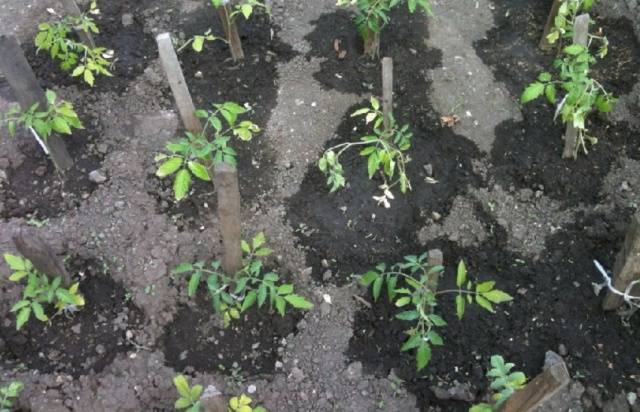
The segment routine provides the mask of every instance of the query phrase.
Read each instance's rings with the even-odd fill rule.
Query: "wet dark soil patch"
[[[239,20],[239,29],[246,58],[243,63],[235,64],[231,61],[228,46],[222,42],[207,42],[202,53],[195,53],[189,45],[179,55],[186,80],[197,108],[210,109],[212,104],[231,101],[250,107],[251,111],[241,116],[239,120],[251,120],[264,130],[269,120],[271,111],[276,105],[278,85],[277,65],[289,60],[295,55],[291,47],[280,41],[277,35],[279,28],[264,15],[256,13],[247,24]],[[241,196],[246,199],[254,199],[263,196],[272,189],[274,156],[263,133],[259,133],[250,143],[234,138],[231,145],[238,153],[238,165]],[[207,216],[200,216],[205,202],[211,206],[213,201],[211,184],[206,184],[204,190],[196,190],[192,196],[192,207],[175,206],[171,196],[165,196],[172,184],[166,179],[150,186],[160,185],[160,210],[179,216],[190,225],[200,226]],[[191,15],[185,17],[185,23],[176,28],[190,36],[212,29],[214,35],[221,35],[220,23],[213,7],[207,7]]]
[[[59,174],[51,161],[28,131],[22,130],[15,136],[21,156],[10,161],[5,159],[10,166],[5,169],[6,179],[0,179],[0,213],[0,217],[4,219],[16,217],[33,218],[39,220],[58,216],[67,211],[78,207],[82,201],[88,198],[97,185],[89,180],[90,172],[99,169],[104,154],[98,151],[99,138],[96,134],[93,118],[78,107],[78,114],[87,129],[75,131],[72,136],[63,136],[75,165],[63,175]]]
[[[433,351],[432,361],[422,373],[416,373],[413,355],[398,352],[410,323],[393,319],[398,309],[383,299],[370,310],[366,309],[357,313],[349,353],[353,359],[362,361],[368,371],[385,378],[392,368],[418,398],[418,405],[425,411],[428,406],[439,405],[449,411],[468,411],[469,405],[462,402],[445,402],[437,400],[430,388],[440,383],[445,387],[452,387],[454,380],[471,383],[478,394],[486,392],[487,382],[484,376],[491,355],[498,354],[513,362],[531,378],[541,371],[546,350],[557,351],[561,343],[569,350],[565,359],[573,376],[587,386],[602,388],[611,397],[623,390],[634,390],[638,383],[637,343],[640,318],[632,318],[630,327],[624,327],[616,314],[601,312],[602,297],[594,296],[591,282],[602,282],[591,260],[597,259],[606,267],[611,267],[624,235],[624,226],[617,224],[630,214],[628,210],[618,210],[605,215],[582,215],[572,224],[549,238],[546,251],[539,262],[531,262],[518,255],[506,251],[505,235],[495,222],[485,218],[483,223],[494,230],[495,235],[478,247],[463,249],[445,240],[436,241],[428,247],[440,247],[444,251],[446,271],[440,285],[441,290],[454,287],[456,263],[461,259],[465,260],[470,273],[482,280],[495,280],[499,288],[511,294],[515,301],[500,308],[495,315],[476,307],[468,308],[462,322],[455,318],[453,296],[443,297],[437,309],[449,324],[439,330],[446,345]]]
[[[93,36],[97,47],[104,47],[114,51],[113,66],[109,69],[114,77],[97,76],[93,90],[100,92],[113,92],[122,93],[135,78],[143,73],[149,62],[157,57],[158,53],[155,41],[151,35],[143,32],[143,16],[138,3],[125,0],[111,0],[99,3],[100,15],[92,15],[101,33]],[[36,52],[35,44],[31,43],[22,46],[27,52],[27,57],[43,87],[48,88],[76,85],[84,89],[91,88],[79,77],[71,77],[69,72],[65,72],[60,68],[59,61],[51,59],[49,54],[45,51]],[[124,27],[122,15],[129,14],[133,16],[133,24]]]
[[[316,29],[304,38],[311,44],[312,50],[306,55],[306,59],[316,58],[327,59],[320,64],[321,69],[313,77],[326,88],[348,93],[369,93],[380,94],[380,80],[381,74],[379,61],[362,57],[363,42],[353,21],[353,14],[342,9],[336,12],[322,15],[318,20],[312,22]],[[395,63],[394,76],[401,71],[416,81],[425,76],[426,70],[439,66],[441,61],[441,54],[439,50],[426,48],[422,40],[428,37],[426,19],[421,13],[409,14],[405,7],[397,6],[391,14],[391,24],[384,28],[381,35],[380,57],[392,57]],[[403,93],[403,88],[411,89],[414,84],[398,82],[394,93]],[[348,52],[341,60],[334,48],[334,40],[340,41],[339,49]],[[420,90],[424,97],[427,90]]]
[[[589,149],[589,155],[580,154],[576,162],[561,159],[564,128],[561,122],[553,122],[554,108],[540,100],[523,106],[524,122],[518,123],[507,121],[496,128],[496,140],[492,153],[492,162],[496,167],[492,174],[497,182],[507,187],[538,189],[542,187],[545,194],[569,205],[581,203],[594,204],[599,200],[599,191],[603,180],[616,158],[623,154],[638,158],[638,143],[635,134],[624,124],[612,124],[602,117],[592,115],[588,122],[589,134],[598,138],[599,143]],[[475,47],[482,60],[491,67],[497,80],[504,82],[514,99],[518,99],[525,87],[534,80],[541,71],[553,71],[554,53],[543,53],[537,47],[542,28],[550,7],[550,1],[534,2],[519,0],[494,2],[496,27],[489,32],[486,39],[476,42]],[[616,95],[621,95],[630,91],[638,79],[638,73],[634,68],[640,65],[640,47],[634,35],[631,23],[626,19],[597,19],[597,26],[603,28],[611,43],[608,55],[594,66],[592,75]]]
[[[121,285],[114,282],[103,270],[99,262],[93,261],[86,263],[80,259],[71,264],[72,272],[80,283],[80,290],[86,301],[86,306],[74,314],[67,316],[63,313],[56,315],[49,325],[32,318],[20,331],[15,331],[15,319],[10,313],[0,328],[0,336],[5,345],[1,352],[4,367],[8,369],[21,365],[38,370],[43,373],[65,373],[76,377],[93,372],[98,373],[111,363],[117,354],[132,349],[126,338],[126,331],[137,328],[142,318],[142,312],[127,300],[127,292]],[[52,317],[56,311],[51,310],[46,313]]]
[[[359,156],[359,150],[351,150],[341,156],[348,187],[333,194],[329,193],[325,178],[315,165],[310,166],[298,193],[291,198],[288,207],[288,218],[297,232],[301,244],[307,248],[307,264],[317,268],[323,259],[330,260],[333,272],[340,271],[333,279],[340,284],[348,280],[350,273],[362,273],[379,261],[415,250],[418,245],[416,233],[433,211],[446,215],[455,196],[464,192],[469,184],[478,185],[481,179],[472,171],[472,159],[480,158],[480,153],[472,142],[440,126],[437,113],[433,111],[427,98],[429,86],[424,71],[440,64],[439,52],[425,48],[421,40],[426,35],[424,17],[400,13],[395,17],[393,29],[384,32],[389,39],[397,38],[396,28],[401,31],[406,44],[389,51],[395,62],[395,115],[400,124],[409,124],[414,134],[409,155],[412,159],[407,169],[414,190],[403,195],[396,189],[389,210],[377,205],[372,196],[380,196],[381,179],[368,180],[366,158]],[[350,114],[369,103],[365,101],[349,109],[336,133],[337,137],[329,142],[325,149],[346,141],[356,141],[371,132],[362,118],[351,118]],[[333,39],[331,22],[346,18],[342,12],[322,17],[313,38]],[[342,61],[341,73],[345,78],[362,79],[361,65],[355,61]],[[379,65],[368,72],[374,93],[380,94],[380,70]],[[325,51],[329,59],[335,59],[334,50],[325,47],[315,52]],[[429,167],[437,183],[433,184],[426,182]]]
[[[180,309],[173,322],[167,326],[165,335],[162,339],[167,364],[179,371],[191,366],[198,371],[233,373],[233,370],[240,371],[244,377],[272,373],[278,358],[278,350],[284,337],[297,332],[296,325],[302,315],[290,308],[284,318],[270,310],[266,306],[259,310],[255,308],[250,309],[237,320],[233,321],[228,328],[222,328],[221,317],[214,314],[211,301],[203,292],[196,296],[195,305],[184,306]]]

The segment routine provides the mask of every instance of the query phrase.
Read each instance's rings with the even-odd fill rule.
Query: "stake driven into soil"
[[[218,200],[218,210],[220,229],[224,252],[222,262],[223,269],[227,275],[232,276],[238,273],[242,266],[241,233],[241,219],[240,215],[241,207],[241,202],[239,189],[237,169],[226,163],[222,162],[214,165],[214,177]]]
[[[62,0],[62,4],[65,10],[65,12],[68,16],[77,17],[81,17],[82,13],[75,1],[76,0]],[[74,27],[75,30],[81,42],[90,48],[95,50],[96,45],[92,35],[88,32],[78,27]]]
[[[44,91],[40,86],[36,77],[27,60],[17,39],[14,35],[0,35],[0,71],[3,73],[15,95],[22,110],[26,111],[35,103],[39,103],[39,108],[45,111],[48,106],[46,96]],[[54,133],[45,142],[51,158],[58,171],[63,172],[69,169],[73,166],[73,161],[68,151],[64,142],[60,136]]]
[[[69,287],[72,283],[72,279],[65,267],[62,261],[55,253],[51,247],[39,236],[33,232],[28,232],[22,229],[13,234],[12,239],[19,253],[24,257],[29,260],[38,271],[43,273],[52,278],[61,276],[63,280],[63,286]]]
[[[546,369],[523,388],[512,394],[503,405],[499,408],[499,412],[528,412],[536,410],[547,400],[556,394],[570,383],[571,378],[564,362],[560,362],[552,365]]]
[[[542,36],[539,43],[539,48],[545,50],[550,50],[554,45],[550,43],[547,38],[551,31],[554,26],[555,19],[557,15],[563,0],[554,0],[548,17],[544,28]]]
[[[634,280],[640,279],[640,212],[633,217],[622,248],[616,257],[613,274],[613,287],[620,291],[625,291]],[[624,302],[623,297],[608,290],[603,302],[602,306],[604,310],[614,310],[620,307]]]
[[[200,121],[195,114],[196,110],[190,94],[175,51],[169,33],[161,33],[156,38],[158,46],[160,59],[172,91],[179,112],[184,125],[187,130],[192,133],[200,133],[203,127]]]
[[[223,26],[226,37],[229,44],[231,54],[234,62],[245,58],[240,37],[238,32],[237,25],[234,18],[232,18],[227,4],[222,6],[218,8],[218,14]]]
[[[384,117],[384,127],[387,132],[391,127],[391,121],[393,114],[393,60],[388,57],[382,58],[382,87],[383,95],[382,102]]]
[[[583,14],[575,18],[573,39],[573,43],[588,47],[588,34],[590,19],[589,14]],[[567,159],[570,158],[577,158],[578,132],[574,125],[572,120],[567,125],[564,138],[565,142],[563,153],[563,158]]]

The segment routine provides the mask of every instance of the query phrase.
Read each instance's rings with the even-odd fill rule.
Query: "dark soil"
[[[564,128],[560,121],[553,123],[554,108],[541,99],[523,106],[524,121],[519,123],[508,121],[497,127],[496,134],[497,138],[492,153],[492,161],[495,166],[492,172],[495,181],[505,187],[540,189],[547,195],[568,205],[574,205],[579,203],[594,204],[601,200],[600,190],[603,179],[621,154],[635,158],[639,156],[637,135],[624,124],[612,124],[597,115],[592,115],[588,122],[589,134],[598,138],[599,143],[589,148],[589,155],[579,154],[577,161],[567,161],[561,158]],[[505,83],[514,98],[518,99],[525,87],[537,78],[541,71],[553,71],[554,53],[544,54],[538,50],[537,45],[551,2],[532,2],[524,0],[494,1],[496,27],[489,32],[486,39],[475,43],[476,50],[485,63],[493,68],[496,79]],[[634,35],[631,23],[626,19],[611,20],[597,19],[597,26],[603,28],[611,43],[609,54],[595,65],[592,75],[616,95],[627,94],[638,80],[637,68],[640,63],[640,47]]]
[[[0,181],[0,202],[5,206],[0,213],[0,217],[4,219],[16,217],[32,218],[41,220],[52,217],[56,217],[67,211],[78,207],[81,201],[89,197],[97,185],[89,180],[89,173],[94,170],[99,169],[103,155],[95,150],[88,149],[94,147],[95,136],[91,133],[93,128],[91,119],[78,107],[78,113],[87,129],[74,132],[72,136],[64,137],[68,150],[75,163],[73,168],[60,175],[48,156],[42,150],[33,137],[26,131],[20,131],[16,136],[20,152],[24,155],[24,159],[18,167],[10,167],[6,169],[7,175],[7,181]]]
[[[395,115],[400,124],[409,124],[414,134],[409,154],[412,160],[406,169],[414,190],[403,195],[397,189],[390,210],[380,206],[371,198],[380,194],[378,187],[383,181],[368,179],[365,158],[359,156],[357,149],[341,155],[348,187],[330,195],[325,176],[314,166],[310,167],[297,194],[290,199],[288,217],[294,227],[307,226],[298,233],[301,244],[308,248],[307,258],[309,266],[318,267],[322,259],[327,259],[341,272],[333,278],[340,285],[348,280],[351,273],[363,273],[378,262],[415,252],[419,246],[416,233],[433,211],[446,216],[456,195],[464,193],[468,184],[478,185],[481,179],[472,172],[471,160],[480,157],[479,151],[471,141],[440,126],[438,117],[425,98],[429,89],[425,71],[440,64],[440,52],[425,47],[421,40],[425,34],[424,16],[402,13],[392,16],[394,30],[383,31],[382,55],[389,55],[394,59]],[[344,91],[368,92],[364,84],[371,84],[375,95],[380,95],[380,66],[365,68],[359,55],[354,49],[344,60],[338,60],[331,43],[329,48],[325,43],[347,23],[352,25],[346,12],[337,12],[321,18],[316,29],[310,37],[316,54],[323,51],[331,63],[326,63],[315,77],[327,87],[336,87]],[[327,144],[326,149],[344,141],[355,141],[370,132],[362,118],[351,118],[349,114],[369,103],[365,101],[349,109],[336,133],[338,137]],[[427,174],[424,166],[431,164],[436,185],[425,182]],[[340,72],[344,79],[353,79],[340,84],[333,84],[334,72]],[[343,45],[359,43],[354,33],[353,38],[343,38]]]
[[[412,354],[401,354],[398,350],[405,338],[403,331],[409,327],[410,323],[393,320],[398,309],[382,299],[373,309],[358,312],[349,354],[355,359],[363,361],[369,371],[379,376],[387,376],[392,367],[410,390],[419,397],[419,406],[440,405],[449,410],[468,411],[469,404],[438,401],[429,388],[440,383],[445,387],[452,386],[454,381],[471,383],[478,393],[484,393],[487,387],[485,375],[490,356],[499,353],[532,378],[539,373],[547,350],[557,351],[560,344],[564,344],[569,352],[565,359],[574,377],[587,386],[598,386],[612,397],[623,389],[632,391],[638,384],[637,346],[639,319],[633,317],[630,326],[624,326],[616,313],[603,313],[600,307],[602,298],[594,295],[591,283],[603,281],[591,261],[596,258],[606,267],[612,267],[615,253],[624,236],[624,228],[615,224],[621,215],[627,217],[630,211],[617,211],[609,215],[581,216],[577,222],[548,239],[548,249],[540,262],[534,263],[506,251],[504,236],[495,222],[485,221],[498,234],[479,247],[461,249],[444,239],[436,243],[444,252],[447,270],[440,284],[441,290],[454,287],[455,265],[463,258],[471,272],[481,280],[495,280],[498,287],[514,296],[514,301],[491,314],[476,306],[468,309],[462,322],[455,319],[453,296],[443,298],[437,310],[449,324],[439,330],[446,345],[433,351],[432,361],[422,373],[416,373]]]
[[[114,77],[97,76],[93,90],[100,92],[116,92],[120,94],[128,87],[129,83],[142,73],[150,61],[158,57],[156,42],[151,35],[144,33],[142,24],[143,18],[139,13],[136,3],[125,0],[111,0],[99,4],[100,15],[92,15],[100,31],[94,38],[97,47],[102,47],[115,52],[112,66],[109,70]],[[36,52],[35,44],[22,45],[26,52],[27,56],[43,88],[52,88],[75,85],[83,89],[90,89],[89,85],[84,82],[81,77],[71,77],[69,72],[62,71],[58,60],[54,61],[46,51]],[[122,14],[132,14],[134,18],[134,23],[126,27],[122,26]]]
[[[287,335],[297,332],[296,325],[301,317],[300,313],[290,307],[284,319],[266,306],[261,309],[252,308],[242,315],[241,319],[232,321],[228,328],[222,328],[221,316],[215,315],[210,299],[203,293],[198,293],[194,305],[184,306],[180,309],[173,322],[167,326],[165,336],[162,338],[167,364],[180,372],[189,366],[198,371],[221,372],[232,375],[234,369],[246,377],[272,373],[279,358],[278,347],[282,346],[282,341]]]
[[[47,314],[53,321],[49,324],[41,322],[32,317],[19,332],[15,330],[15,317],[5,318],[0,328],[0,338],[5,344],[1,351],[3,366],[9,369],[22,365],[46,373],[65,373],[77,377],[93,372],[98,373],[111,363],[118,353],[132,349],[126,338],[126,331],[136,329],[143,318],[141,311],[126,299],[127,293],[123,287],[112,280],[103,270],[99,263],[94,261],[88,263],[78,260],[71,265],[76,280],[80,281],[80,292],[85,296],[86,306],[74,314],[65,315],[63,312],[57,315],[51,307]]]
[[[264,130],[269,120],[271,111],[276,105],[278,85],[277,65],[291,59],[294,55],[291,47],[280,41],[277,35],[279,28],[270,21],[266,15],[257,14],[247,22],[238,19],[240,33],[245,54],[245,62],[235,64],[231,61],[228,46],[222,42],[207,42],[202,53],[195,53],[189,45],[178,55],[196,108],[210,109],[213,103],[232,101],[243,105],[248,104],[253,110],[241,116],[240,120],[251,120]],[[241,197],[254,199],[272,190],[273,155],[269,150],[264,133],[260,133],[249,143],[234,138],[232,145],[238,153],[238,166]],[[170,178],[163,181],[151,176],[154,181],[147,185],[151,193],[160,194],[160,211],[179,217],[179,224],[194,227],[200,226],[207,218],[209,211],[203,208],[204,203],[214,208],[213,186],[208,183],[199,184],[189,200],[178,205],[174,204]],[[189,24],[175,28],[189,35],[200,34],[211,28],[216,36],[222,35],[219,19],[212,6],[184,19]]]

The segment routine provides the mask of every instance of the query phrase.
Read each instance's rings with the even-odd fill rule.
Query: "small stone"
[[[329,267],[329,263],[327,259],[322,259],[321,262],[321,264],[323,268],[327,268]]]
[[[133,25],[134,21],[134,19],[133,15],[129,13],[126,13],[122,15],[122,24],[125,28],[126,27]]]
[[[328,270],[323,273],[323,281],[327,281],[331,279],[332,275],[332,271],[330,270]]]
[[[250,394],[252,394],[256,392],[257,390],[256,386],[254,385],[249,385],[247,388],[247,392]]]
[[[300,368],[296,367],[294,367],[291,372],[289,376],[294,382],[299,383],[304,380],[305,376],[303,372]]]
[[[35,169],[34,174],[41,177],[45,175],[47,171],[47,170],[46,166],[39,166],[39,167]]]
[[[470,384],[466,383],[460,384],[456,382],[453,386],[447,389],[440,387],[432,387],[431,389],[437,398],[441,400],[455,400],[467,402],[474,402],[476,398]]]
[[[325,302],[323,302],[320,306],[321,315],[324,317],[330,314],[331,310],[331,306],[329,303]]]
[[[125,206],[125,202],[121,200],[114,202],[114,206],[118,209],[123,209]]]
[[[298,322],[297,327],[298,330],[302,330],[306,329],[307,325],[307,322],[303,319]]]
[[[283,364],[281,361],[276,361],[274,365],[275,369],[282,369],[284,365]]]
[[[195,78],[197,79],[201,79],[203,78],[203,74],[202,71],[197,71],[194,75]]]
[[[95,348],[96,353],[99,355],[103,355],[106,351],[103,345],[102,344],[98,344]]]
[[[350,381],[354,382],[362,380],[363,369],[362,362],[357,361],[348,365],[347,369],[344,372],[344,376]]]
[[[73,333],[78,334],[82,333],[81,332],[81,323],[79,323],[69,328],[71,329]]]
[[[432,211],[432,217],[434,221],[439,221],[442,217],[443,216],[439,213],[434,211],[433,213]]]
[[[96,150],[101,154],[106,154],[108,150],[108,146],[106,144],[102,143],[96,145]]]
[[[427,176],[433,176],[433,166],[430,164],[425,164],[427,165],[423,165],[423,167]]]
[[[107,181],[107,177],[99,170],[94,170],[89,173],[89,180],[97,184],[101,184]]]
[[[622,191],[629,191],[630,189],[629,183],[627,181],[623,181],[621,184],[620,189]]]
[[[568,351],[565,345],[561,343],[558,347],[558,354],[561,356],[567,356],[568,352]]]

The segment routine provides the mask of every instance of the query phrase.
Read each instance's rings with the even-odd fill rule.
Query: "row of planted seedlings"
[[[216,311],[221,314],[226,325],[253,306],[263,307],[267,303],[283,316],[288,306],[309,310],[313,304],[294,292],[294,284],[282,283],[279,274],[265,270],[262,259],[270,254],[263,234],[258,234],[249,243],[241,240],[240,200],[236,166],[236,154],[231,144],[233,136],[248,142],[261,129],[249,120],[239,120],[249,110],[233,101],[212,105],[211,109],[195,110],[169,34],[160,34],[157,39],[162,62],[187,132],[186,136],[167,145],[167,152],[157,156],[159,178],[172,176],[175,198],[179,201],[188,196],[193,178],[214,183],[218,199],[218,213],[224,250],[223,261],[186,263],[177,266],[172,273],[187,275],[190,297],[204,284]],[[467,305],[474,303],[491,312],[494,304],[510,301],[510,295],[494,288],[496,282],[468,280],[464,262],[459,262],[455,289],[438,291],[436,282],[443,270],[437,251],[405,257],[404,261],[390,266],[382,264],[361,276],[361,283],[371,287],[374,301],[383,293],[403,311],[396,315],[399,320],[413,322],[401,351],[414,351],[418,371],[426,367],[432,355],[432,348],[444,344],[436,328],[445,326],[447,322],[435,312],[439,295],[456,293],[455,312],[461,319]],[[386,57],[383,61],[383,104],[375,97],[370,98],[370,106],[357,110],[352,116],[363,116],[373,132],[359,141],[344,143],[325,151],[318,164],[333,192],[346,184],[339,158],[344,151],[356,147],[367,160],[368,177],[379,176],[383,182],[380,196],[373,197],[381,206],[390,207],[397,187],[403,194],[412,187],[405,172],[412,136],[409,125],[399,126],[393,115],[392,61]],[[73,283],[47,246],[37,238],[30,238],[31,250],[40,250],[34,255],[19,247],[23,257],[6,254],[5,259],[14,272],[11,281],[27,280],[22,299],[13,308],[18,329],[33,315],[41,321],[50,321],[42,304],[52,304],[59,310],[75,310],[85,304],[77,283]],[[593,61],[588,46],[576,41],[562,50],[567,56],[558,64],[562,80],[554,82],[546,72],[524,92],[522,99],[525,103],[543,94],[552,102],[556,101],[557,85],[567,92],[558,109],[568,127],[576,129],[573,156],[579,147],[585,148],[584,119],[590,110],[581,99],[570,97],[579,84],[588,91],[589,101],[601,111],[609,111],[614,99],[588,76],[588,64]],[[2,69],[11,85],[28,78],[28,93],[18,95],[23,111],[13,110],[6,119],[12,132],[17,123],[25,125],[51,155],[56,166],[63,172],[68,162],[57,161],[56,133],[71,133],[71,127],[83,127],[70,104],[57,101],[55,93],[41,91],[26,59],[22,58],[20,70]],[[76,42],[68,38],[73,26],[83,39],[98,30],[89,15],[80,13],[60,20],[57,25],[43,24],[36,40],[37,48],[48,50],[53,58],[59,58],[63,69],[93,85],[95,73],[110,75],[105,63],[114,53],[91,45],[94,41]],[[238,16],[250,17],[256,7],[265,7],[261,2],[250,0],[231,5],[220,0],[210,0],[219,12],[226,38],[218,38],[209,31],[181,45],[180,50],[190,44],[196,52],[201,52],[205,41],[223,40],[229,43],[234,62],[244,57],[236,26]],[[398,0],[380,1],[339,1],[356,5],[356,23],[365,43],[365,56],[378,56],[380,31],[389,21],[388,12],[402,2]],[[491,359],[491,388],[496,394],[493,402],[473,406],[474,411],[498,410],[525,383],[524,374],[511,372],[512,366],[496,355]],[[567,0],[557,8],[552,31],[542,38],[553,44],[581,33],[579,11],[590,6],[590,2]],[[195,411],[208,402],[201,385],[190,386],[180,374],[174,381],[180,395],[175,407]],[[251,398],[241,395],[230,400],[231,410],[251,410]],[[610,293],[618,299],[633,303],[630,289],[635,283],[631,282],[626,292],[618,292],[609,281]],[[19,57],[24,57],[15,38],[4,36],[2,40]],[[430,13],[428,2],[407,0],[409,11],[414,12],[418,6]],[[9,398],[19,389],[14,385],[3,389]],[[89,12],[96,13],[97,7],[94,1]],[[51,259],[41,263],[40,256],[47,256]],[[39,112],[38,107],[48,107],[47,112]],[[557,381],[556,389],[565,383]]]

